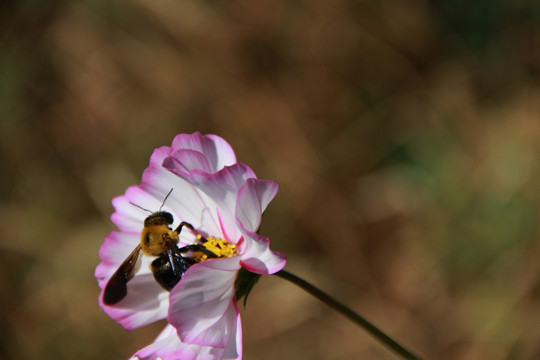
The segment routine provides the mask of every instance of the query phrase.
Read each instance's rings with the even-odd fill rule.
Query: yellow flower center
[[[236,245],[231,244],[226,240],[222,238],[216,238],[211,236],[207,238],[203,238],[201,235],[197,235],[197,238],[206,249],[214,254],[219,258],[226,257],[232,257],[238,255]],[[196,250],[191,257],[198,262],[208,259],[208,256],[202,252]]]

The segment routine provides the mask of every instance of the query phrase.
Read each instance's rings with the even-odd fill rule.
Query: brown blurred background
[[[429,359],[540,359],[540,249],[538,227],[540,204],[540,8],[536,1],[306,0],[107,1],[9,0],[0,5],[0,276],[1,284],[0,359],[125,359],[152,340],[164,326],[162,322],[128,333],[102,313],[97,304],[98,288],[93,275],[103,237],[110,231],[111,198],[122,193],[128,185],[137,184],[155,146],[169,145],[176,133],[198,131],[222,135],[235,149],[239,160],[250,165],[260,177],[277,180],[282,188],[268,209],[261,232],[273,239],[272,248],[288,252],[288,268],[336,296],[413,350]],[[245,359],[397,359],[393,354],[360,329],[284,280],[265,276],[251,294],[243,318]]]

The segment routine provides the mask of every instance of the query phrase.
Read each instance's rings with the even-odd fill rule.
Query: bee
[[[150,214],[144,221],[144,226],[141,233],[140,242],[111,277],[105,287],[103,295],[103,302],[107,305],[114,305],[123,299],[127,294],[127,284],[134,276],[141,254],[158,257],[151,264],[151,270],[156,281],[165,290],[170,291],[182,278],[187,269],[198,261],[193,258],[182,255],[191,252],[203,253],[208,258],[216,258],[219,257],[199,243],[178,248],[179,236],[184,226],[195,232],[193,225],[183,221],[174,231],[170,226],[174,220],[172,214],[161,210],[166,200],[172,191],[172,188],[167,195],[158,211]],[[207,240],[198,234],[197,238],[203,243]]]

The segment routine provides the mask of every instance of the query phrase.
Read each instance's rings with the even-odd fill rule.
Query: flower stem
[[[339,312],[364,329],[381,342],[403,358],[409,360],[421,360],[421,358],[415,355],[401,345],[370,322],[346,306],[339,302],[329,295],[306,281],[287,271],[282,270],[274,274],[295,284],[337,311]]]

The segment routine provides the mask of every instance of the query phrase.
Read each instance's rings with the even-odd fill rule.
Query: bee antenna
[[[150,213],[154,213],[153,212],[138,205],[133,203],[129,202],[130,204],[141,209]]]
[[[173,189],[172,187],[171,189],[166,196],[163,201],[159,209],[160,212],[165,202],[171,193],[172,193]]]

